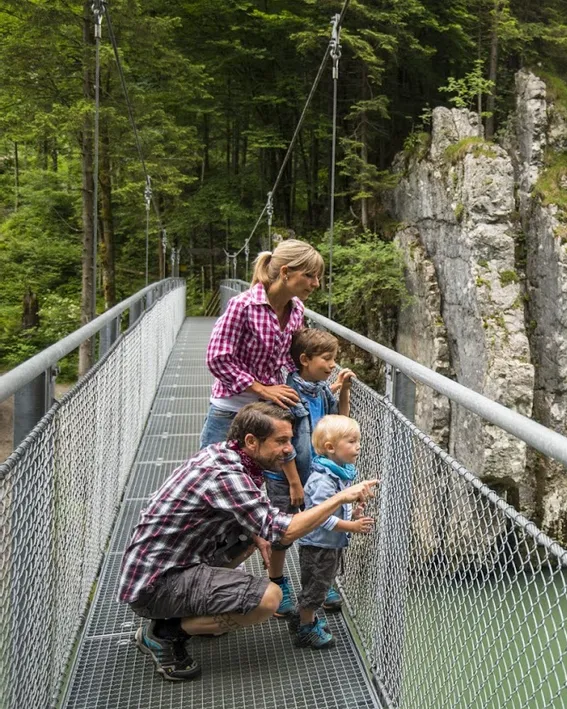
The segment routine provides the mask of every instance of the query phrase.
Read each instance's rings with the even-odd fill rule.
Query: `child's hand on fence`
[[[362,517],[353,522],[352,532],[357,533],[368,534],[373,530],[374,526],[374,519],[369,517]]]
[[[360,502],[356,502],[353,507],[351,518],[353,520],[358,520],[363,517],[366,505]]]
[[[356,378],[355,373],[351,370],[347,368],[340,370],[338,374],[337,379],[335,383],[337,392],[343,389],[350,388],[352,383],[352,379]]]

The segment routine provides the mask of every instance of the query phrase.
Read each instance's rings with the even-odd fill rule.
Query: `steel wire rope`
[[[271,247],[271,216],[273,212],[273,197],[281,179],[294,147],[302,126],[309,106],[322,77],[327,61],[333,50],[339,46],[335,39],[339,31],[347,9],[351,0],[344,0],[341,12],[332,18],[333,30],[331,39],[328,44],[314,81],[283,161],[273,186],[268,194],[268,198],[251,232],[240,249],[232,255],[224,250],[228,260],[233,259],[234,268],[236,272],[236,259],[242,251],[248,248],[251,240],[266,212],[268,210],[270,215],[269,234]],[[334,191],[334,145],[333,148],[333,163],[332,170]],[[334,128],[336,133],[336,108],[335,110]]]
[[[142,148],[139,132],[137,127],[124,73],[119,53],[115,35],[109,11],[106,0],[102,0],[104,7],[104,11],[108,26],[108,32],[116,62],[122,89],[125,99],[130,123],[134,134],[137,151],[141,163],[145,178],[145,200],[150,199],[152,204],[158,221],[161,234],[164,253],[164,272],[167,268],[165,253],[167,246],[167,233],[162,221],[160,212],[151,185],[151,179],[148,172]],[[146,218],[146,229],[149,230],[149,220]],[[146,269],[146,283],[148,278]],[[149,259],[146,253],[146,262]],[[148,239],[146,234],[146,244]]]
[[[329,44],[333,61],[332,75],[333,81],[333,101],[332,124],[331,160],[330,199],[329,253],[328,302],[328,318],[332,320],[332,299],[333,277],[333,257],[334,223],[335,189],[336,155],[337,117],[338,91],[339,61],[341,56],[340,33],[340,15],[336,15],[332,20],[333,26],[332,38]]]
[[[93,228],[92,261],[92,292],[91,321],[96,317],[97,283],[98,216],[99,158],[100,109],[100,51],[102,32],[102,19],[104,11],[104,0],[93,0],[92,8],[95,16],[95,104],[94,127],[94,141],[93,150],[94,154],[93,173]],[[91,344],[94,353],[95,339]]]

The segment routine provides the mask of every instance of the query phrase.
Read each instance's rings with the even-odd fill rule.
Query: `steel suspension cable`
[[[104,0],[93,0],[92,8],[95,18],[95,104],[94,127],[94,153],[93,176],[93,233],[92,256],[92,295],[91,320],[96,317],[97,283],[97,261],[98,239],[98,199],[99,177],[99,150],[100,116],[100,49],[102,34],[102,20],[104,12]]]
[[[338,91],[339,62],[341,54],[340,35],[340,15],[336,15],[333,20],[333,35],[331,41],[331,54],[333,61],[333,68],[332,72],[333,84],[333,104],[332,127],[331,165],[330,194],[330,216],[329,239],[329,266],[328,289],[328,317],[332,320],[332,299],[333,277],[333,258],[334,224],[335,189],[336,155],[337,115]]]
[[[327,47],[304,107],[273,186],[268,195],[267,201],[251,232],[240,249],[233,254],[226,253],[228,257],[236,259],[248,246],[264,216],[268,211],[269,219],[269,245],[271,250],[271,224],[273,213],[273,197],[282,177],[299,135],[310,104],[322,77],[328,59],[335,48],[340,53],[338,42],[338,33],[351,0],[344,0],[341,12],[333,17],[331,21],[333,25],[332,37]],[[334,194],[334,172],[335,150],[333,145],[333,181],[332,190]],[[334,121],[336,134],[336,114]],[[336,93],[336,81],[334,85]],[[333,41],[337,38],[337,42]]]
[[[108,7],[105,2],[104,11],[108,26],[108,31],[118,71],[123,93],[125,98],[129,119],[134,135],[137,150],[144,174],[146,187],[150,184],[150,180],[143,152],[139,133],[134,116],[133,108],[130,99],[113,27]],[[167,246],[167,234],[162,221],[161,216],[153,190],[149,189],[149,194],[158,222],[162,238],[163,245]],[[166,269],[166,262],[164,256],[164,269]],[[145,195],[148,193],[146,189]]]

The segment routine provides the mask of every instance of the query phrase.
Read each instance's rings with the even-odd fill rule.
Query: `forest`
[[[344,5],[338,0],[117,0],[106,1],[138,137],[132,129],[107,20],[103,16],[99,75],[98,185],[94,190],[96,55],[92,0],[0,0],[0,369],[11,368],[146,284],[146,221],[149,214],[149,281],[171,275],[176,268],[188,281],[188,311],[197,313],[227,271],[226,254],[240,250],[267,201],[331,37],[331,19]],[[351,0],[344,16],[338,84],[333,307],[338,320],[365,333],[365,300],[375,308],[396,308],[404,299],[403,264],[392,241],[395,227],[380,198],[393,184],[391,161],[400,150],[415,151],[427,138],[431,110],[439,105],[471,108],[483,116],[486,140],[498,140],[513,104],[514,73],[521,67],[533,67],[567,98],[567,2],[561,0]],[[322,76],[273,199],[272,233],[306,239],[328,253],[333,82],[330,61]],[[268,243],[265,219],[250,242],[250,259]],[[97,216],[97,288],[92,285],[95,212]],[[151,178],[153,208],[146,211],[146,172]],[[243,255],[235,264],[237,277],[247,277]]]

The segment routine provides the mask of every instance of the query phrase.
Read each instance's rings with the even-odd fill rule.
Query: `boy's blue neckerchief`
[[[353,481],[357,474],[357,468],[352,464],[346,464],[342,466],[326,457],[318,455],[314,457],[313,462],[328,468],[342,480],[347,481]]]
[[[314,398],[319,396],[323,390],[323,382],[309,382],[303,379],[297,372],[293,372],[291,376],[299,391],[302,394],[309,397]]]

